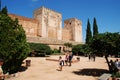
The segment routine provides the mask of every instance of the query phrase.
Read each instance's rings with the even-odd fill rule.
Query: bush
[[[44,55],[50,55],[51,53],[51,49],[48,45],[39,43],[29,43],[31,50],[32,51],[34,51],[36,55],[36,56],[40,56],[42,52],[42,56],[44,52]]]
[[[112,77],[116,78],[120,78],[120,72],[119,72],[112,74]]]
[[[53,52],[51,53],[60,53],[60,50],[55,49],[51,51]]]
[[[87,45],[83,44],[77,44],[79,45],[74,45],[72,49],[74,55],[82,55],[87,56],[87,55],[89,52],[89,47]]]

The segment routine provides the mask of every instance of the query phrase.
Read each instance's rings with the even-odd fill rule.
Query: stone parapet
[[[18,18],[18,20],[22,20],[29,21],[33,23],[38,23],[38,20],[36,19],[24,17],[25,16],[21,16],[14,14],[7,14],[13,19]]]

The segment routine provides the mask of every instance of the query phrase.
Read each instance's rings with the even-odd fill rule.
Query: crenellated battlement
[[[42,9],[46,11],[53,12],[57,14],[61,15],[61,13],[49,8],[44,7],[43,5],[42,7],[40,7],[34,10],[34,13],[36,11],[40,11]]]

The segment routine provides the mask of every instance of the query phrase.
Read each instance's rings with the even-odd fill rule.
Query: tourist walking
[[[91,59],[91,55],[89,53],[88,58],[90,62]]]
[[[69,62],[69,66],[71,66],[73,55],[72,51],[70,51],[69,56],[69,60],[68,58]]]
[[[95,58],[96,58],[95,54],[93,54],[93,60],[95,63]]]
[[[68,65],[68,61],[69,57],[68,53],[65,53],[65,63],[67,67]]]
[[[62,68],[64,64],[64,61],[63,61],[61,56],[59,56],[59,69],[56,70],[61,71],[62,71]]]

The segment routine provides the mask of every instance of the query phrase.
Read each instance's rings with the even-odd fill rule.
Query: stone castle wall
[[[27,41],[31,43],[42,43],[47,44],[53,49],[59,49],[61,47],[62,50],[63,48],[65,43],[71,43],[72,45],[83,44],[85,43],[81,42],[78,42],[65,40],[61,40],[51,39],[38,37],[27,37]]]
[[[41,43],[48,44],[55,47],[56,46],[61,45],[65,45],[63,44],[69,42],[75,45],[76,44],[81,44],[82,42],[82,22],[79,20],[75,18],[68,19],[64,21],[64,26],[62,29],[62,15],[59,13],[44,7],[42,7],[40,8],[35,10],[34,13],[34,18],[28,18],[20,16],[13,14],[9,14],[9,16],[13,19],[18,18],[19,22],[19,24],[23,26],[23,28],[25,31],[27,37],[27,41],[30,42]]]
[[[39,23],[38,20],[24,17],[13,14],[9,14],[9,16],[13,19],[18,18],[19,22],[19,24],[23,26],[23,28],[25,31],[27,37],[33,37],[38,36],[38,27]]]
[[[76,28],[75,26],[73,32],[74,30],[74,40],[77,42],[82,42],[82,22],[80,20],[76,19],[75,20],[75,24]]]
[[[71,35],[69,34],[71,34],[70,31],[70,30],[63,28],[62,33],[62,40],[68,41],[71,40]]]
[[[42,23],[40,24],[41,26],[41,33],[42,37],[47,38],[56,39],[61,40],[62,38],[61,31],[62,33],[62,18],[61,14],[47,8],[44,7],[40,8],[34,11],[34,18],[38,20],[38,21]]]
[[[62,36],[63,34],[63,40],[67,40],[65,39],[72,41],[78,42],[82,42],[82,22],[79,20],[75,18],[70,18],[72,19],[68,19],[64,21],[64,26]],[[65,36],[65,34],[66,34],[66,35]]]

